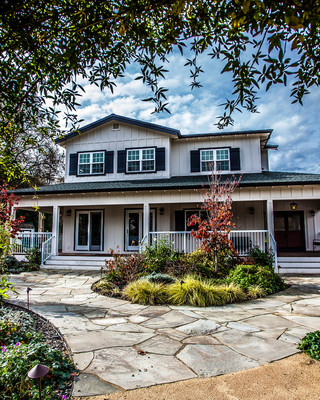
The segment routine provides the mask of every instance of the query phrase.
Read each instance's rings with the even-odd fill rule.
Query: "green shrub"
[[[145,273],[160,272],[164,272],[165,268],[168,263],[174,263],[178,261],[181,255],[178,251],[172,249],[172,245],[167,237],[162,237],[153,239],[152,243],[146,247],[143,254],[145,263]]]
[[[274,259],[274,255],[271,249],[268,249],[265,251],[260,250],[259,247],[255,246],[250,251],[247,258],[252,261],[252,264],[254,264],[268,267],[272,268],[273,267]]]
[[[105,266],[103,269],[106,275],[106,280],[111,281],[116,284],[124,284],[134,280],[145,273],[144,260],[144,256],[141,254],[134,254],[127,256],[121,256],[120,254],[116,254],[112,249],[110,253],[112,257],[108,258],[105,262]]]
[[[203,251],[200,247],[185,257],[184,262],[189,266],[188,273],[195,274],[204,278],[221,278],[225,276],[233,269],[237,259],[232,252],[228,249],[221,250],[218,254],[218,266],[219,272],[215,272],[215,267],[214,254]]]
[[[20,262],[12,255],[9,255],[5,257],[2,263],[2,273],[6,273],[13,274],[19,273],[23,270],[22,269]]]
[[[202,307],[209,306],[218,306],[233,302],[237,300],[243,300],[247,297],[242,290],[234,285],[212,285],[207,281],[205,281],[196,277],[186,276],[182,281],[169,285],[168,288],[169,303],[177,305],[189,305]]]
[[[241,287],[237,286],[234,282],[229,283],[231,284],[226,284],[218,286],[219,287],[226,292],[226,293],[228,297],[228,303],[240,302],[245,300],[247,299],[247,295],[246,294]]]
[[[26,269],[30,271],[37,270],[41,264],[41,250],[38,248],[35,247],[27,250],[25,255],[28,262],[27,263]]]
[[[166,287],[167,286],[161,283],[156,283],[150,282],[147,280],[143,279],[129,283],[123,290],[123,295],[128,299],[134,303],[138,303],[140,304],[147,305],[166,304],[168,301],[168,297]]]
[[[301,351],[307,354],[313,359],[320,361],[320,331],[314,331],[316,332],[311,332],[306,335],[301,341],[298,347]]]
[[[285,285],[281,277],[268,267],[264,267],[259,265],[238,265],[234,270],[230,272],[228,279],[229,282],[234,282],[244,290],[248,292],[249,288],[253,286],[260,286],[267,294],[271,294],[285,289]]]
[[[261,298],[266,296],[266,293],[264,289],[258,285],[256,286],[250,286],[247,291],[247,293],[248,297],[252,299]]]
[[[58,349],[54,349],[48,344],[40,333],[35,332],[34,322],[31,316],[21,311],[9,310],[5,308],[0,308],[0,341],[1,345],[0,356],[0,392],[3,400],[26,400],[39,398],[38,385],[36,381],[27,377],[27,372],[37,364],[43,364],[48,366],[50,370],[47,376],[42,379],[42,396],[43,400],[51,400],[60,399],[59,391],[64,388],[67,381],[70,381],[74,368],[68,357],[65,357]]]
[[[113,297],[121,297],[121,289],[114,283],[106,278],[103,278],[93,284],[91,288],[95,291],[103,295]]]
[[[145,279],[149,281],[149,282],[160,283],[169,284],[173,283],[177,281],[177,278],[174,277],[168,274],[165,274],[153,272],[152,274],[143,277],[140,279]]]

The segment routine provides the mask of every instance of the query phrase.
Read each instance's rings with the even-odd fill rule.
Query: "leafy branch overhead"
[[[226,106],[229,112],[238,105],[254,111],[255,93],[254,88],[258,89],[263,82],[268,90],[275,83],[286,84],[289,73],[295,76],[292,92],[293,99],[300,102],[310,86],[319,84],[319,40],[320,2],[291,0],[284,1],[238,0],[225,1],[161,0],[149,1],[117,0],[105,2],[94,0],[79,1],[61,0],[46,1],[18,0],[14,2],[4,1],[0,7],[1,17],[1,76],[2,108],[11,113],[25,106],[44,111],[46,103],[44,98],[52,99],[53,107],[44,112],[54,116],[56,105],[63,103],[69,112],[75,111],[76,101],[83,88],[77,82],[77,77],[81,76],[100,86],[112,90],[115,79],[123,74],[129,63],[136,62],[141,64],[142,78],[151,88],[156,106],[161,110],[164,93],[158,86],[158,78],[163,78],[166,71],[160,63],[166,63],[166,57],[177,47],[182,54],[188,48],[194,56],[185,63],[191,69],[192,87],[200,86],[198,79],[202,68],[196,64],[197,56],[208,51],[213,59],[222,59],[224,63],[223,72],[231,71],[233,75],[235,102]],[[250,58],[244,56],[247,51],[253,52]],[[70,112],[67,118],[73,120]]]
[[[224,0],[220,1],[178,0],[112,0],[108,1],[88,0],[3,0],[0,5],[0,94],[1,141],[5,130],[17,124],[21,127],[27,120],[29,125],[59,129],[58,109],[65,109],[65,121],[72,127],[76,122],[76,110],[83,88],[79,82],[82,78],[104,89],[113,90],[117,78],[123,76],[129,64],[136,63],[141,66],[141,79],[150,87],[151,95],[148,100],[153,101],[157,112],[169,109],[166,98],[166,89],[160,85],[166,75],[167,58],[175,49],[180,52],[191,75],[191,88],[200,87],[202,68],[199,64],[199,55],[205,54],[223,64],[221,73],[231,73],[234,87],[233,97],[224,104],[225,110],[219,118],[218,126],[222,128],[233,122],[231,114],[238,108],[256,112],[257,91],[261,88],[267,89],[276,84],[286,85],[290,75],[292,101],[301,103],[311,86],[319,86],[319,51],[320,1],[298,0]]]

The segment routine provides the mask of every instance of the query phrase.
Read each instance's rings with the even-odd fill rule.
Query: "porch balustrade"
[[[52,233],[50,232],[25,232],[21,231],[23,232],[18,233],[17,238],[14,239],[12,245],[12,253],[15,254],[25,254],[27,250],[31,249],[32,248],[37,248],[41,249],[42,248],[42,244],[52,237]]]
[[[259,247],[260,250],[264,251],[268,249],[272,250],[276,258],[276,243],[271,233],[266,230],[240,230],[238,231],[230,231],[229,236],[233,243],[236,250],[240,256],[245,256],[249,254],[250,250],[254,247]],[[172,248],[180,252],[191,253],[200,246],[200,241],[191,235],[190,231],[171,232],[165,231],[163,232],[149,232],[149,243],[153,243],[162,239],[164,239],[172,243]],[[147,243],[147,236],[145,236],[140,243],[140,253],[144,249]]]

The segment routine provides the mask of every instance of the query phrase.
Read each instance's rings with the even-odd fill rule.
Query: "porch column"
[[[274,216],[273,207],[273,200],[267,200],[267,210],[266,208],[267,214],[267,227],[268,231],[272,233],[274,235]]]
[[[52,228],[52,232],[55,237],[54,238],[52,244],[52,251],[53,255],[57,255],[58,254],[58,250],[59,232],[59,223],[60,211],[60,207],[58,206],[53,206]]]
[[[145,244],[148,245],[149,243],[149,236],[150,218],[150,207],[149,203],[144,203],[143,208],[143,236],[146,236],[146,239]]]
[[[43,213],[39,211],[38,214],[38,232],[43,232],[43,225],[44,217]]]

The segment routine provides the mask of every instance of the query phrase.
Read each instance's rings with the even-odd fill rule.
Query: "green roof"
[[[100,181],[63,183],[59,184],[41,187],[37,189],[37,194],[54,194],[96,192],[138,191],[148,190],[181,189],[193,189],[208,186],[209,182],[207,175],[190,175],[188,176],[178,176],[165,179],[164,178],[154,179],[115,181]],[[253,173],[243,174],[240,183],[240,187],[270,186],[293,185],[320,184],[320,174],[281,172],[266,171],[261,173]],[[18,189],[13,192],[19,195],[30,195],[36,193],[32,187],[25,189]],[[221,181],[232,179],[232,176],[238,177],[242,176],[238,174],[229,175],[221,175]]]

